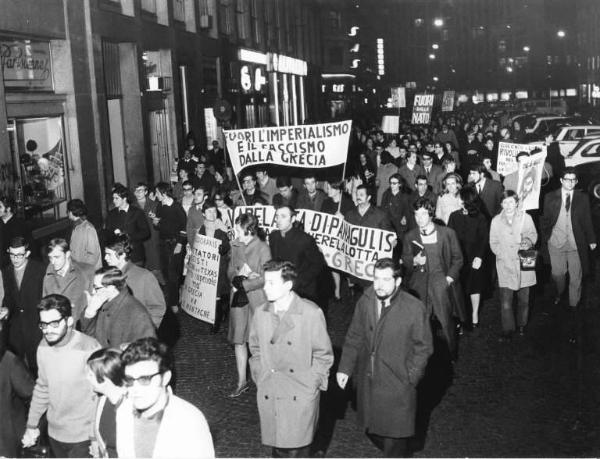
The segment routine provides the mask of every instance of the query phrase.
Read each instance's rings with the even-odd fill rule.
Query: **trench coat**
[[[509,288],[515,292],[522,288],[532,286],[536,284],[536,275],[535,270],[527,271],[521,271],[518,253],[520,246],[521,238],[529,238],[534,245],[537,241],[538,236],[531,216],[525,212],[521,211],[516,211],[511,226],[509,223],[503,211],[492,219],[490,231],[490,247],[492,251],[496,256],[496,264],[499,287]]]
[[[427,273],[421,273],[414,270],[413,240],[423,244],[422,238],[418,228],[414,228],[406,234],[403,245],[402,261],[406,271],[407,285],[420,295],[421,299],[428,298],[432,301],[424,301],[429,314],[433,313],[439,322],[451,352],[456,349],[455,329],[453,321],[453,315],[463,320],[465,315],[464,308],[464,302],[460,301],[462,297],[459,282],[461,269],[463,265],[463,257],[459,241],[453,229],[442,226],[434,225],[437,232],[437,243],[440,247],[441,255],[441,263],[444,276],[430,274],[429,259],[427,261]],[[454,281],[449,287],[447,283],[445,276],[451,277]]]
[[[354,377],[357,393],[358,419],[364,429],[373,434],[395,438],[414,436],[417,401],[416,385],[423,375],[429,357],[433,351],[432,333],[425,305],[407,292],[400,290],[391,298],[390,305],[382,311],[381,317],[377,319],[377,300],[373,287],[369,287],[359,300],[356,306],[352,321],[346,336],[338,371]]]
[[[297,448],[306,446],[312,443],[318,420],[320,391],[327,389],[329,371],[334,359],[331,342],[327,332],[324,314],[316,304],[300,297],[292,292],[293,297],[289,309],[281,319],[274,312],[274,304],[267,302],[256,310],[250,329],[249,345],[252,356],[249,361],[252,376],[257,386],[257,401],[260,419],[262,443],[273,447],[284,448]]]
[[[70,259],[70,264],[67,272],[63,278],[57,273],[51,263],[47,266],[43,282],[42,297],[46,296],[50,294],[60,294],[66,297],[71,301],[72,309],[72,315],[75,322],[77,321],[87,305],[87,300],[83,291],[90,291],[93,286],[94,270],[92,266],[78,263]]]

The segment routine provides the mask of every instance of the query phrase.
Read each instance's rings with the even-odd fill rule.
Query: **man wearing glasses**
[[[542,248],[550,261],[552,270],[552,274],[557,290],[554,304],[558,305],[564,292],[567,272],[569,273],[569,290],[568,299],[571,313],[575,311],[581,297],[582,287],[582,279],[590,272],[590,251],[596,248],[596,240],[590,215],[590,206],[588,196],[582,192],[574,189],[577,183],[577,176],[574,168],[564,168],[561,179],[561,188],[546,195],[544,203],[544,212],[541,218]],[[574,335],[569,340],[574,341]]]
[[[132,343],[126,348],[121,357],[124,370],[124,383],[128,388],[128,396],[119,407],[117,413],[117,449],[119,457],[188,458],[211,458],[215,456],[211,433],[204,415],[194,406],[173,394],[169,386],[172,375],[171,368],[172,362],[166,346],[154,338],[143,338]]]
[[[95,404],[92,388],[86,378],[86,362],[91,353],[101,347],[95,339],[75,330],[71,304],[67,297],[57,294],[52,294],[43,298],[38,306],[39,314],[39,326],[44,338],[38,347],[37,360],[39,371],[29,411],[26,430],[22,439],[23,446],[28,447],[35,444],[40,434],[38,425],[43,413],[47,414],[50,445],[55,457],[87,457],[89,448],[89,435],[94,414]]]
[[[33,374],[37,375],[36,351],[42,336],[37,324],[39,318],[37,307],[42,297],[42,287],[46,269],[42,263],[36,260],[30,260],[31,253],[26,239],[21,236],[12,238],[9,244],[8,253],[11,264],[2,270],[2,278],[5,292],[0,313],[0,319],[8,314],[8,342],[17,355],[24,360]]]

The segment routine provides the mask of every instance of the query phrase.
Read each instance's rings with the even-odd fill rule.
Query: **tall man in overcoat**
[[[386,457],[404,457],[407,453],[407,439],[415,434],[415,425],[417,398],[416,386],[423,374],[429,357],[433,351],[432,333],[427,312],[423,303],[405,291],[400,290],[401,278],[397,264],[390,257],[376,261],[373,286],[367,289],[357,304],[351,324],[346,336],[339,368],[336,377],[339,386],[344,389],[350,375],[354,375],[357,393],[359,420],[366,432],[383,451]]]
[[[297,274],[295,266],[288,261],[271,260],[264,265],[264,289],[268,302],[255,311],[250,329],[249,346],[252,356],[249,363],[253,378],[257,386],[257,400],[261,429],[262,443],[273,447],[273,457],[308,457],[310,448],[318,422],[320,391],[327,389],[329,370],[333,363],[333,352],[323,312],[316,304],[300,297],[292,291]]]
[[[574,168],[564,168],[561,179],[561,188],[547,194],[544,201],[544,212],[541,219],[542,249],[551,263],[552,275],[557,287],[557,296],[554,304],[558,304],[565,289],[566,273],[569,272],[569,304],[573,309],[577,306],[581,297],[583,277],[589,273],[590,267],[590,260],[589,251],[596,249],[596,240],[591,219],[591,214],[588,196],[582,192],[574,189],[577,183],[577,176]]]

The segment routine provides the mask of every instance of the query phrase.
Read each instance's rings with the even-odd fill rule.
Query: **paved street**
[[[414,442],[415,457],[508,456],[532,457],[549,456],[598,456],[600,452],[600,417],[598,384],[600,380],[600,310],[597,291],[580,314],[579,340],[576,344],[569,343],[568,332],[570,322],[567,312],[550,306],[543,296],[551,297],[550,288],[538,290],[526,338],[516,338],[510,343],[499,343],[497,339],[500,327],[498,298],[486,301],[481,312],[481,328],[474,333],[467,333],[461,338],[459,358],[453,369],[442,364],[443,360],[435,357],[431,360],[426,379],[421,383],[422,409],[419,423],[424,434]],[[226,342],[226,332],[210,336],[210,326],[180,312],[181,337],[176,347],[176,392],[199,407],[207,417],[213,433],[217,454],[221,457],[266,457],[271,450],[261,445],[254,385],[251,391],[234,400],[227,398],[236,381],[233,348]],[[351,393],[342,393],[330,379],[330,388],[322,402],[322,425],[318,440],[327,445],[326,457],[376,457],[381,455],[356,425],[356,415],[350,400]],[[337,358],[353,309],[353,300],[333,304],[329,312],[329,327]]]

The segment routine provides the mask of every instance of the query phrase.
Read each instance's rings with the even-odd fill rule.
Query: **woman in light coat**
[[[444,176],[442,183],[443,192],[437,201],[436,206],[436,218],[442,221],[447,225],[450,216],[454,211],[462,209],[462,202],[459,193],[462,186],[462,180],[458,174],[454,173],[449,173]]]
[[[238,376],[238,382],[236,388],[228,397],[235,398],[247,391],[249,387],[247,378],[249,326],[255,310],[266,302],[266,297],[262,288],[264,284],[263,265],[272,258],[268,244],[263,240],[257,218],[250,214],[242,214],[235,219],[235,227],[236,238],[231,244],[232,250],[228,270],[228,276],[235,289],[242,289],[247,296],[248,304],[240,307],[231,307],[229,317],[229,324],[228,339],[234,346]]]
[[[96,229],[87,219],[87,208],[81,199],[73,199],[67,203],[68,214],[69,218],[73,224],[73,228],[69,242],[72,259],[78,263],[93,266],[95,271],[102,266],[102,253]]]
[[[527,271],[522,271],[518,251],[531,249],[537,241],[538,235],[531,217],[525,212],[518,209],[518,196],[513,190],[507,190],[503,192],[502,211],[491,221],[490,236],[490,247],[496,258],[496,265],[498,277],[501,310],[502,328],[503,332],[500,341],[507,341],[515,330],[515,317],[512,306],[514,293],[517,292],[518,304],[516,319],[517,329],[520,335],[524,335],[524,328],[527,323],[529,308],[529,295],[530,287],[536,284],[536,277],[535,270]]]

